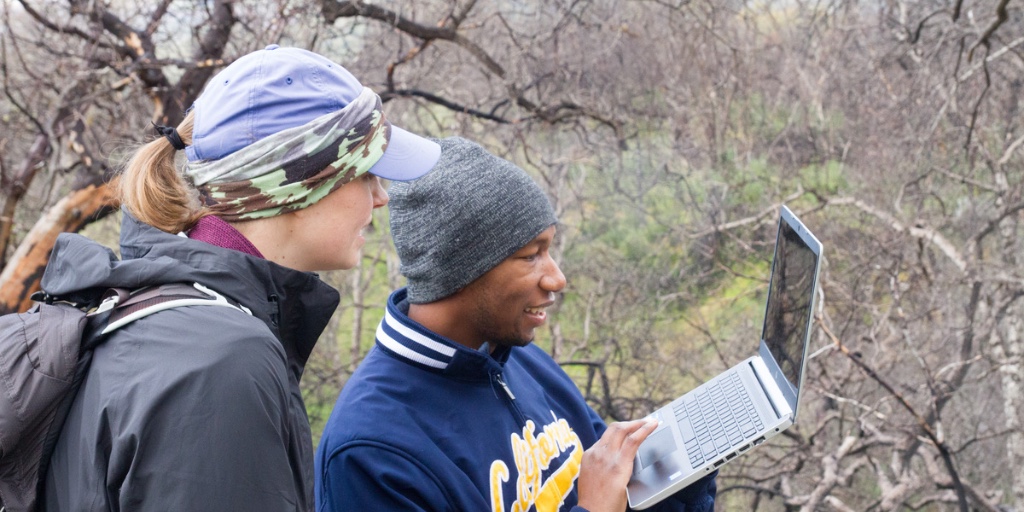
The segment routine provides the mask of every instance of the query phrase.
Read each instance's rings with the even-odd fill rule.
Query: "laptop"
[[[659,502],[786,429],[795,422],[805,365],[822,250],[821,244],[809,230],[786,206],[782,206],[777,234],[764,321],[757,354],[749,358],[649,415],[660,421],[660,425],[640,446],[627,489],[629,507],[643,510]]]

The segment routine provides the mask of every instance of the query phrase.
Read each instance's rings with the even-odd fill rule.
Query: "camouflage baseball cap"
[[[189,162],[217,160],[281,131],[304,125],[324,115],[344,108],[357,98],[364,87],[354,76],[343,67],[318,54],[302,49],[271,45],[238,59],[214,76],[194,104],[195,118],[191,145],[185,149]],[[440,155],[440,147],[434,142],[390,124],[388,144],[383,154],[368,172],[389,180],[404,181],[420,177],[432,168]]]

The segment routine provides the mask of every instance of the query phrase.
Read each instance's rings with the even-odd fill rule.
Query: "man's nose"
[[[548,257],[549,261],[549,265],[547,270],[541,280],[540,285],[545,291],[557,293],[563,290],[566,285],[566,279],[559,266],[552,258]]]

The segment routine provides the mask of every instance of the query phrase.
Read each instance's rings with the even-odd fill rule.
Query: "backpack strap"
[[[252,315],[251,311],[240,303],[224,296],[216,291],[197,283],[169,283],[163,285],[147,287],[132,292],[119,288],[109,289],[97,310],[89,314],[90,317],[99,316],[109,311],[104,327],[97,333],[104,336],[127,324],[163,310],[192,305],[221,306],[230,307]]]
[[[102,343],[108,333],[156,312],[173,308],[194,305],[224,306],[233,308],[251,315],[251,311],[246,307],[199,283],[170,283],[162,285],[143,288],[134,291],[118,288],[113,288],[104,293],[102,301],[97,308],[86,315],[86,324],[82,337],[80,353],[70,390],[58,403],[55,418],[43,439],[42,454],[36,487],[36,495],[40,505],[43,501],[43,487],[50,460],[67,416],[89,368],[93,354],[92,350]],[[0,502],[0,512],[4,512],[4,506]],[[54,302],[52,298],[46,302]]]

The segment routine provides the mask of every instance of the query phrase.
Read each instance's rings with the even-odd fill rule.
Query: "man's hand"
[[[626,508],[626,486],[632,473],[634,459],[640,445],[658,426],[658,421],[651,419],[645,419],[626,422],[611,423],[601,438],[583,454],[578,482],[579,498],[578,505],[592,512],[623,512]]]

